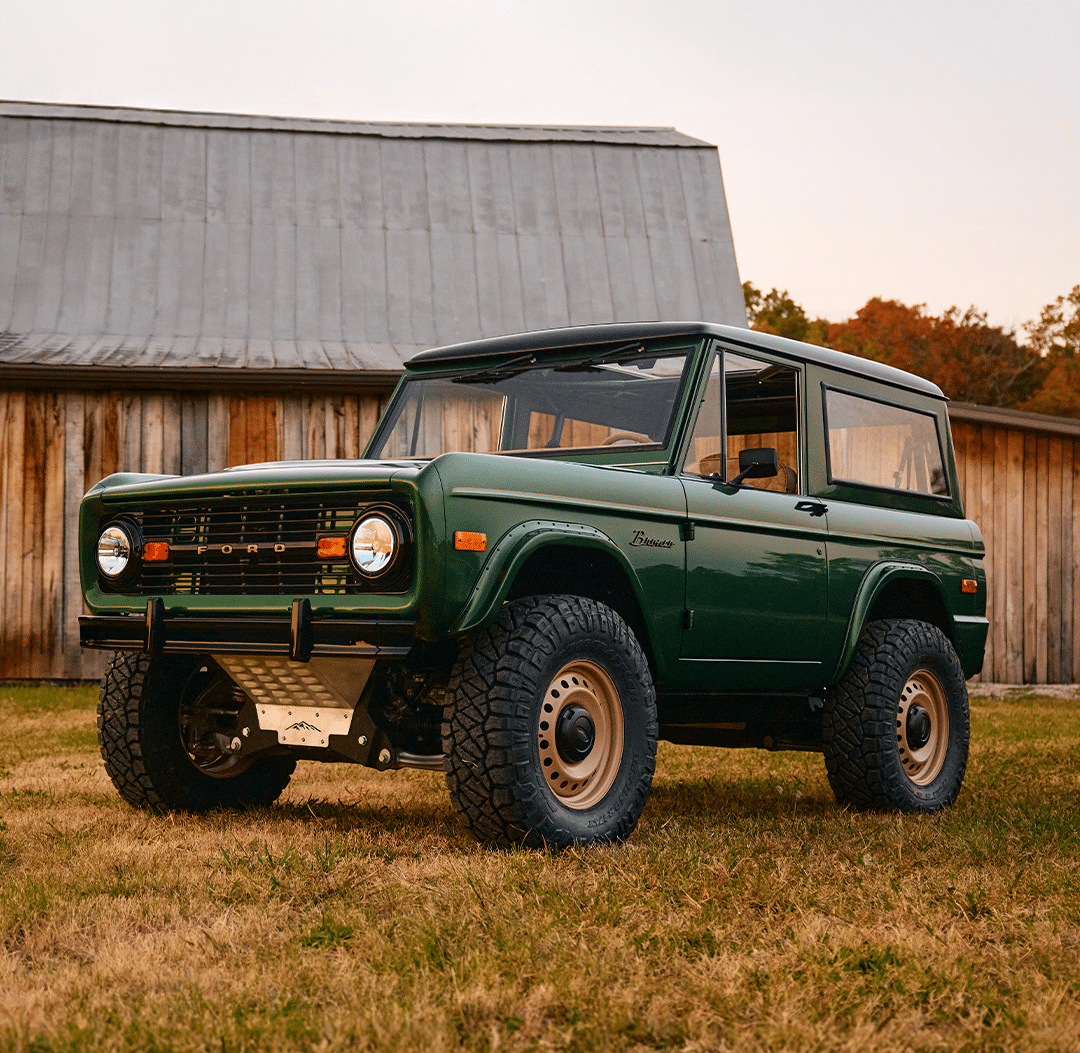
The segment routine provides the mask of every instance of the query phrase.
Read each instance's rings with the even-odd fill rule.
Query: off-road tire
[[[244,808],[271,804],[287,786],[297,762],[288,756],[258,759],[229,778],[213,777],[199,769],[184,748],[178,721],[182,693],[201,661],[195,657],[156,656],[135,652],[117,652],[103,678],[97,713],[99,744],[107,773],[123,798],[136,807],[194,812],[226,808]]]
[[[860,637],[853,660],[839,684],[827,695],[823,713],[823,745],[829,781],[839,803],[863,810],[915,812],[933,812],[955,801],[964,778],[969,742],[969,707],[965,681],[957,654],[942,630],[925,622],[906,619],[869,622]],[[921,700],[930,713],[928,743],[919,750],[909,748],[923,738],[909,740],[905,714]]]
[[[479,840],[501,846],[563,847],[575,843],[623,840],[633,831],[647,799],[653,774],[658,730],[654,690],[648,663],[636,638],[619,614],[598,601],[567,595],[522,598],[505,604],[494,623],[471,634],[450,675],[442,736],[448,763],[447,781],[453,805]],[[602,721],[595,726],[596,757],[590,750],[579,766],[597,765],[596,771],[582,778],[580,791],[546,735],[545,724],[583,708],[558,699],[564,677],[573,697],[596,709]],[[552,775],[562,766],[565,777],[557,778],[563,789],[552,788]]]

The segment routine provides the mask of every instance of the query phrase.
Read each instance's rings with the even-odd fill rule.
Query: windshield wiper
[[[450,378],[454,383],[480,381],[478,382],[496,381],[521,371],[537,361],[534,353],[528,352],[491,366],[456,375]]]
[[[594,356],[559,365],[552,367],[558,371],[577,371],[588,370],[600,365],[616,363],[625,363],[644,353],[645,349],[643,344],[637,342],[612,349],[599,352]]]

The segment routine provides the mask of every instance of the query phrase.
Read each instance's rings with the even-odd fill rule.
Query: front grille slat
[[[239,594],[328,594],[351,595],[375,592],[402,592],[408,587],[409,569],[404,559],[400,570],[376,582],[359,581],[348,561],[321,561],[315,553],[316,539],[323,534],[347,534],[366,505],[330,506],[319,503],[284,504],[274,501],[237,503],[231,498],[227,507],[210,503],[166,509],[154,508],[124,513],[139,525],[144,542],[165,541],[171,545],[169,560],[142,564],[135,582],[123,585],[124,590],[145,594],[212,595]],[[257,552],[248,552],[248,546],[257,546]]]

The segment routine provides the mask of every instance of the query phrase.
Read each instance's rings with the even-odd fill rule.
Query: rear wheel
[[[103,680],[98,709],[99,743],[107,772],[122,796],[133,806],[188,811],[257,806],[274,802],[287,785],[297,762],[289,756],[244,759],[234,748],[236,714],[242,703],[228,677],[213,665],[196,658],[117,652]]]
[[[654,692],[647,662],[633,633],[618,614],[600,602],[574,596],[549,596],[508,602],[492,625],[472,635],[451,675],[443,733],[452,803],[479,839],[501,845],[564,846],[572,843],[620,840],[631,834],[647,799],[655,762],[657,724]]]
[[[860,809],[932,812],[953,803],[960,790],[966,767],[969,737],[968,697],[960,662],[949,640],[937,627],[914,619],[871,622],[864,630],[847,673],[827,698],[823,718],[823,740],[828,777],[838,801]]]

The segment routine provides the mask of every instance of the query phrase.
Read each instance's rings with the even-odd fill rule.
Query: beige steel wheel
[[[606,671],[592,661],[581,660],[567,663],[553,678],[545,693],[539,715],[537,736],[541,765],[549,788],[568,808],[585,809],[592,807],[606,795],[615,781],[623,755],[624,739],[623,707],[617,688]]]
[[[959,793],[966,768],[969,743],[969,707],[963,668],[953,645],[940,627],[917,619],[883,619],[865,625],[847,670],[822,701],[822,744],[829,781],[840,804],[858,808],[932,813],[951,804]]]
[[[559,849],[575,843],[617,842],[631,835],[647,799],[654,769],[658,728],[654,690],[648,660],[626,621],[610,607],[592,598],[566,594],[520,597],[505,604],[492,624],[478,629],[465,640],[447,686],[442,745],[447,758],[447,782],[454,807],[479,839],[497,845]]]
[[[949,738],[949,717],[948,704],[943,686],[936,676],[927,669],[919,669],[909,677],[901,693],[897,709],[896,726],[897,745],[904,771],[915,785],[927,786],[941,773],[948,750]]]

